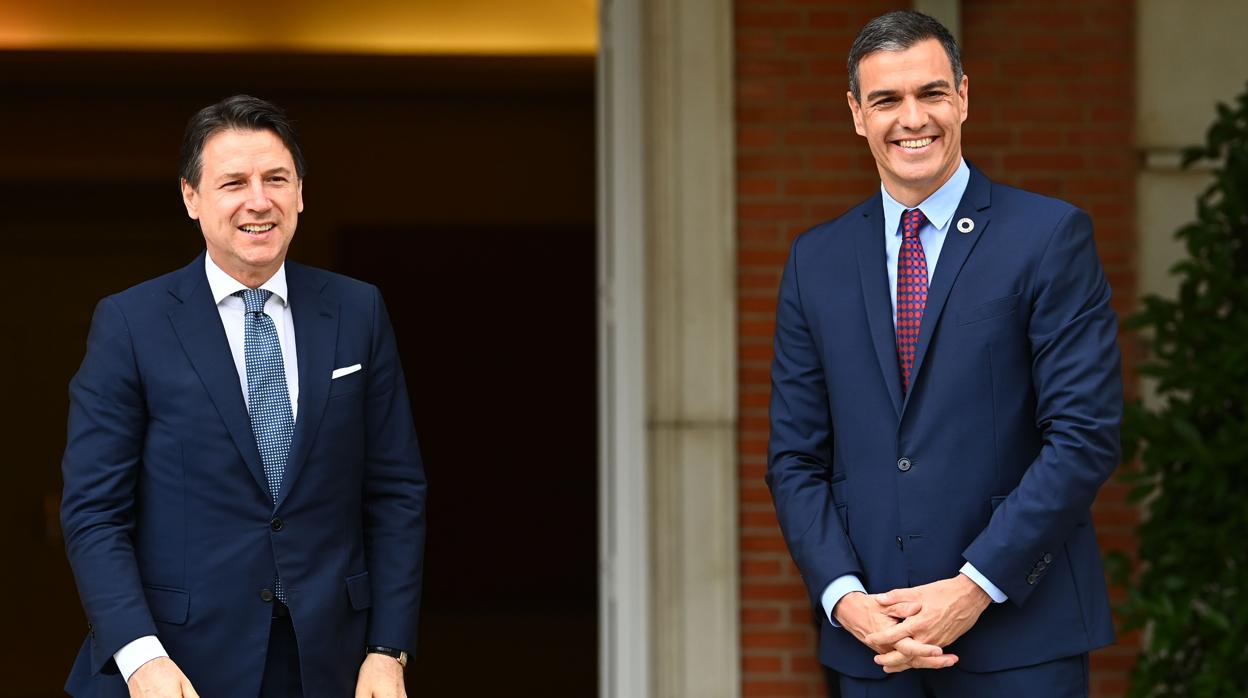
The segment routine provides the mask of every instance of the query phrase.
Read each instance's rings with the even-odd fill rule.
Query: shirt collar
[[[944,230],[955,213],[969,182],[969,168],[964,159],[961,158],[959,166],[953,175],[937,190],[917,206],[935,229]],[[897,235],[901,235],[899,225],[901,217],[907,207],[895,200],[881,183],[881,189],[885,220],[885,230]]]
[[[246,290],[246,286],[232,277],[219,267],[212,259],[211,254],[205,252],[205,270],[214,301],[218,306],[224,299],[241,290]],[[284,262],[277,271],[258,288],[272,292],[285,308],[288,304],[287,283]]]

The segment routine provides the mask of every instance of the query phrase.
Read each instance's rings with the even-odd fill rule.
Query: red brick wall
[[[875,191],[879,179],[865,142],[854,134],[846,102],[845,58],[856,31],[873,16],[911,4],[890,0],[736,0],[736,37],[739,350],[743,694],[749,698],[822,695],[822,680],[815,657],[809,601],[783,543],[765,484],[769,370],[776,290],[792,237],[815,223],[835,216]],[[963,130],[967,157],[993,178],[1071,201],[1091,212],[1100,252],[1114,290],[1117,310],[1128,310],[1136,293],[1134,208],[1136,159],[1133,149],[1134,89],[1134,5],[1127,1],[1058,0],[1042,3],[1019,0],[962,0],[962,46],[970,82],[970,116]],[[1124,503],[1124,487],[1113,481],[1103,489],[1094,512],[1104,547],[1132,549],[1136,511]],[[1093,697],[1121,696],[1134,650],[1129,643],[1097,652],[1093,658]],[[1133,356],[1123,345],[1131,385]]]

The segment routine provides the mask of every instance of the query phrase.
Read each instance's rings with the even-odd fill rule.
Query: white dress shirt
[[[239,378],[243,399],[249,403],[245,355],[245,301],[233,293],[248,288],[221,269],[206,252],[205,269],[208,283],[218,310]],[[284,262],[275,273],[258,288],[273,292],[264,307],[265,313],[273,319],[282,353],[293,418],[297,419],[299,386],[293,315],[290,310]],[[158,657],[167,657],[168,653],[155,635],[141,637],[125,645],[113,655],[121,675],[127,683],[134,672],[144,664]]]
[[[927,219],[919,230],[919,238],[923,246],[930,284],[953,217],[966,189],[970,174],[968,165],[962,160],[957,170],[940,188],[917,206]],[[898,259],[903,237],[900,227],[901,218],[907,207],[895,200],[881,183],[884,217],[886,264],[895,324],[896,318],[896,283]],[[861,580],[854,574],[840,576],[829,584],[821,596],[821,603],[829,620],[836,627],[840,627],[833,615],[833,609],[842,597],[849,593],[865,590]],[[968,561],[959,570],[977,584],[998,604],[1009,598]]]

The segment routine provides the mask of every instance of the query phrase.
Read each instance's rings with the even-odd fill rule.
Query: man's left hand
[[[967,576],[960,574],[955,577],[911,588],[897,589],[876,596],[877,602],[886,607],[896,604],[920,601],[921,609],[918,613],[891,627],[871,634],[867,639],[871,644],[896,648],[890,652],[875,656],[875,662],[884,668],[886,673],[895,673],[908,669],[915,658],[904,651],[912,644],[900,642],[905,638],[911,638],[922,645],[933,645],[943,648],[951,644],[973,626],[992,600],[987,593]]]
[[[368,653],[360,669],[354,698],[406,698],[403,667],[395,658],[382,654]]]

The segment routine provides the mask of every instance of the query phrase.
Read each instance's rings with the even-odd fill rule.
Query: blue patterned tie
[[[280,489],[293,435],[294,423],[281,348],[274,322],[264,311],[264,305],[273,292],[259,289],[247,289],[233,294],[243,298],[245,305],[245,357],[248,392],[248,405],[252,430],[257,442],[267,483],[275,504]],[[275,581],[276,597],[284,603],[287,597],[281,581],[278,577]]]

